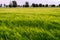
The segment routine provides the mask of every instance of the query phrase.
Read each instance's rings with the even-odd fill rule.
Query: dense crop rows
[[[60,40],[60,8],[0,8],[0,40]]]

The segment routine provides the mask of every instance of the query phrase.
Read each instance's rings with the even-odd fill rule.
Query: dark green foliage
[[[54,3],[52,6],[51,4],[51,7],[55,7]]]
[[[39,7],[39,5],[37,4],[34,5],[37,7]]]
[[[44,7],[44,5],[41,6]]]
[[[39,4],[39,7],[42,7],[42,4]]]
[[[12,1],[13,5],[13,7],[17,7],[17,2],[16,1]]]
[[[17,7],[17,2],[16,1],[12,1],[9,5],[9,7]]]
[[[46,30],[50,30],[50,29],[58,29],[58,27],[56,25],[60,25],[59,23],[56,22],[47,23],[47,25],[46,26],[44,21],[40,21],[40,20],[34,20],[34,21],[25,21],[25,20],[18,20],[18,21],[8,21],[8,20],[4,20],[4,21],[0,20],[0,26],[2,26],[2,24],[1,23],[3,23],[3,25],[5,25],[6,27],[4,27],[4,30],[2,29],[1,28],[3,28],[3,27],[0,28],[0,37],[3,38],[3,40],[7,39],[6,40],[20,40],[21,39],[21,40],[55,40],[56,39],[48,34],[46,32],[44,33],[43,31],[42,33],[39,32],[39,33],[34,31],[31,31],[29,30],[27,31],[26,29],[24,29],[25,30],[24,32],[20,32],[20,31],[22,31],[21,29],[19,32],[17,30],[19,30],[20,29],[14,30],[14,27],[16,29],[16,26],[17,28],[22,27],[23,28],[24,26],[27,26],[25,27],[26,28],[26,27],[37,27],[37,28],[42,28]],[[59,35],[55,35],[55,37],[58,37],[58,40],[60,36]],[[60,27],[59,28],[60,29]],[[17,32],[16,31],[17,31]],[[25,31],[26,31],[26,32]],[[29,32],[28,31],[29,31]]]
[[[0,26],[1,26],[3,22],[2,21],[1,19],[0,21]]]
[[[45,7],[48,7],[50,5],[46,4]]]
[[[20,20],[16,21],[12,21],[4,20],[5,21],[0,20],[0,25],[2,25],[2,23],[6,26],[19,26],[17,27],[22,26],[30,26],[39,27],[44,25],[44,22],[39,20],[30,21]]]
[[[25,4],[25,7],[29,7],[29,3],[27,1]]]
[[[2,7],[2,4],[0,4],[0,7]]]
[[[32,3],[32,7],[35,7],[35,5],[36,4]]]
[[[57,6],[60,7],[60,4]]]

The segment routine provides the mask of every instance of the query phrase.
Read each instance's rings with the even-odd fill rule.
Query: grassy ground
[[[60,8],[0,8],[0,40],[60,40]]]

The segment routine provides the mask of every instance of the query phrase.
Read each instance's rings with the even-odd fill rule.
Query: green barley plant
[[[0,8],[0,40],[60,40],[60,8]]]

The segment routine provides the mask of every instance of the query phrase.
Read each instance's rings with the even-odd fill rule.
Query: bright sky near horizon
[[[38,3],[47,4],[56,4],[56,5],[60,4],[60,0],[16,0],[19,5],[25,4],[26,1],[28,1],[30,5],[33,3],[37,3],[40,4]],[[0,0],[0,4],[9,4],[10,1],[13,1],[11,0]]]

